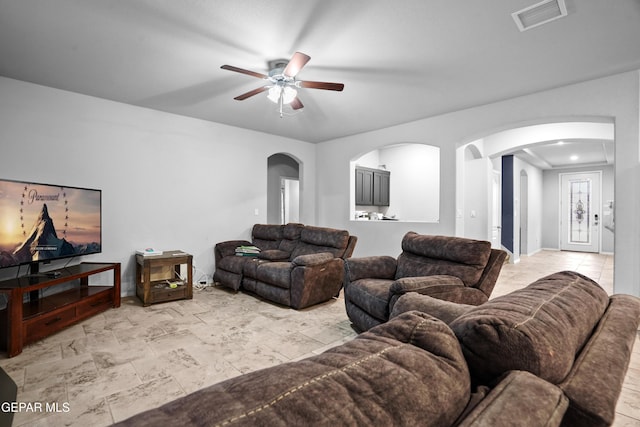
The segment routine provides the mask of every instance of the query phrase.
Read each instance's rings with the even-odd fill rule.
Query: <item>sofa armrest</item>
[[[391,308],[390,319],[398,316],[403,313],[416,310],[430,315],[443,321],[444,323],[449,324],[458,317],[476,306],[471,305],[454,303],[414,292],[409,292],[399,297]]]
[[[559,385],[570,400],[570,405],[566,415],[567,424],[576,426],[609,425],[614,421],[616,406],[627,371],[640,322],[640,297],[619,294],[610,296],[609,305],[591,336],[578,355],[568,375]]]
[[[501,270],[507,256],[505,251],[498,249],[491,249],[490,257],[489,258],[481,276],[475,287],[481,290],[487,297],[487,298],[491,296]]]
[[[293,266],[314,266],[324,264],[334,259],[334,257],[331,253],[327,252],[323,252],[319,253],[316,253],[296,256],[292,261]]]
[[[344,261],[340,258],[335,258],[331,253],[319,253],[300,256],[295,258],[292,262],[290,289],[290,295],[291,299],[290,306],[296,309],[301,309],[331,299],[339,293],[343,283],[344,267]],[[303,262],[306,264],[297,264],[297,262]]]
[[[252,245],[252,243],[248,241],[244,240],[231,240],[217,243],[214,248],[214,253],[216,264],[218,263],[220,259],[224,257],[229,256],[235,255],[235,249],[239,246],[247,245]]]
[[[558,387],[528,372],[522,371],[511,371],[480,401],[470,411],[463,414],[464,419],[460,422],[459,427],[473,427],[490,426],[494,427],[541,426],[551,427],[560,425],[568,405],[568,399]]]
[[[399,298],[407,293],[412,292],[425,295],[459,304],[480,305],[487,300],[486,296],[479,290],[472,287],[465,286],[461,279],[457,277],[448,275],[435,275],[431,276],[407,277],[398,279],[391,284],[389,291],[389,313],[393,310],[395,304]]]
[[[428,294],[439,288],[449,289],[452,287],[465,287],[464,283],[458,277],[447,275],[435,275],[431,276],[406,277],[395,280],[392,284],[389,291],[391,296],[397,295],[399,296],[410,292],[414,292]]]
[[[367,278],[394,279],[395,277],[397,262],[395,258],[388,256],[369,256],[371,257],[349,258],[345,260],[345,271],[346,275],[345,280],[348,282],[352,282],[360,279]]]

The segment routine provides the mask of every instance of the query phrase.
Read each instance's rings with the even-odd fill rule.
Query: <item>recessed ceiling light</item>
[[[566,143],[563,141],[558,141],[557,144],[559,145],[563,145]]]
[[[570,158],[571,161],[575,161],[578,160],[579,157],[576,155],[571,155]]]

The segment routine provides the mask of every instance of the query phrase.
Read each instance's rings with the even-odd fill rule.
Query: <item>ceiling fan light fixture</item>
[[[269,63],[270,70],[268,75],[252,71],[229,65],[222,65],[221,68],[227,70],[244,74],[262,79],[264,82],[262,86],[233,98],[236,100],[241,101],[256,95],[260,93],[267,92],[267,98],[278,105],[280,114],[283,118],[283,105],[288,104],[294,112],[305,107],[298,97],[297,89],[301,88],[305,88],[336,91],[342,91],[344,87],[344,83],[336,83],[316,81],[308,81],[296,80],[296,76],[311,58],[307,55],[300,52],[295,52],[290,61],[282,60],[276,60]]]
[[[268,99],[275,103],[279,103],[282,96],[282,103],[287,104],[291,103],[297,96],[297,91],[293,87],[287,86],[274,85],[274,86],[270,88],[267,95]]]

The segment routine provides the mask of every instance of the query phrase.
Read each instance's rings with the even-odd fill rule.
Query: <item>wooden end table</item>
[[[136,254],[136,294],[145,306],[156,303],[176,300],[193,298],[192,277],[192,255],[178,250],[166,251],[158,255],[146,255]],[[186,277],[181,272],[181,265],[186,265]]]

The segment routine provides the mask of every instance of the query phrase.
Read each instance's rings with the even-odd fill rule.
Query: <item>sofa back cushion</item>
[[[322,252],[328,252],[334,255],[334,257],[342,257],[347,247],[349,239],[349,235],[348,231],[322,227],[309,226],[305,226],[300,233],[300,241],[293,251],[291,258],[292,259],[300,255],[304,255]]]
[[[304,228],[304,224],[294,223],[289,223],[283,226],[283,235],[279,245],[278,249],[287,253],[291,254],[298,244],[299,244],[301,233]]]
[[[267,224],[254,224],[252,231],[252,243],[257,246],[262,250],[278,249],[281,241],[283,238],[283,225]]]
[[[456,338],[444,323],[424,313],[412,312],[404,314],[357,337],[351,341],[313,357],[249,373],[206,388],[124,421],[120,425],[160,425],[307,426],[365,425],[451,426],[465,408],[470,396],[470,380],[467,367]]]
[[[565,271],[553,274],[538,280],[526,287],[473,308],[449,324],[459,339],[473,378],[481,382],[488,382],[511,370],[521,370],[528,371],[554,384],[559,384],[570,372],[576,356],[588,340],[607,307],[609,299],[607,293],[592,280],[577,273]]]
[[[395,278],[437,275],[449,275],[457,277],[467,286],[472,286],[478,283],[491,254],[491,247],[490,242],[449,236],[443,236],[421,235],[414,232],[409,232],[402,238],[402,252],[398,259],[398,264]]]

